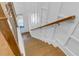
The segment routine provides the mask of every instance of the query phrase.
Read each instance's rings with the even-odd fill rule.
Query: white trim
[[[77,55],[73,53],[69,48],[65,47],[68,51],[70,53],[71,53],[72,56],[76,56]]]
[[[23,55],[24,57],[25,55],[25,50],[24,43],[20,30],[19,26],[17,29],[18,40],[19,48],[21,52]]]
[[[79,39],[72,35],[70,36],[73,40],[74,39],[79,42]]]

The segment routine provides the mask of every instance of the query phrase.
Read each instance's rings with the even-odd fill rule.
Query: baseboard
[[[22,35],[30,33],[31,32],[25,32],[23,33],[22,34]]]

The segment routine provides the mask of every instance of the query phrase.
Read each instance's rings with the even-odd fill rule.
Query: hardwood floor
[[[37,39],[31,37],[29,33],[25,33],[27,34],[23,34],[23,36],[25,44],[26,56],[65,56],[65,54],[58,48],[56,48],[52,45],[50,45]]]

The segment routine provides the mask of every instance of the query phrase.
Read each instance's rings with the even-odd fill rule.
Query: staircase
[[[79,33],[79,26],[78,28],[79,24],[79,9],[78,7],[79,3],[74,3],[68,2],[70,3],[59,2],[61,3],[51,3],[43,4],[45,3],[41,4],[40,2],[40,7],[37,8],[37,11],[35,8],[33,13],[37,13],[37,16],[34,16],[38,18],[33,21],[37,21],[37,23],[31,21],[33,20],[32,18],[29,22],[29,29],[31,36],[40,40],[49,44],[49,45],[51,44],[55,47],[59,47],[66,55],[71,56],[79,56],[79,46],[78,48],[79,44],[79,35],[78,37]],[[37,6],[39,5],[38,3]],[[40,13],[39,11],[40,9]],[[42,16],[39,16],[40,15]]]

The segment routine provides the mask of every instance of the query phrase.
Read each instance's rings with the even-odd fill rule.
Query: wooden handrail
[[[74,20],[75,18],[75,16],[70,16],[63,18],[53,22],[47,24],[36,28],[30,29],[33,30],[44,27],[48,26],[59,23],[60,22],[62,22],[68,20]]]
[[[5,5],[4,3],[0,3],[0,32],[4,38],[5,40],[6,41],[2,43],[6,43],[5,42],[7,43],[9,48],[10,48],[14,55],[19,56],[21,55],[21,51],[20,50],[17,42],[16,41],[14,36],[10,27],[11,25],[10,26],[8,22],[9,18],[8,20],[9,17],[6,17],[5,10],[4,12],[5,7],[4,9]],[[12,20],[11,18],[10,20]],[[0,38],[1,38],[1,37],[0,36]],[[6,46],[5,45],[5,47],[6,47]],[[3,51],[4,51],[4,50],[3,49]],[[7,50],[6,49],[6,51],[7,51]],[[6,53],[6,52],[5,51],[5,53]]]
[[[0,30],[3,35],[5,38],[5,39],[9,45],[11,50],[13,51],[14,55],[19,56],[21,55],[21,53],[17,43],[15,40],[15,39],[12,33],[8,23],[7,20],[7,18],[5,17],[0,17]]]

